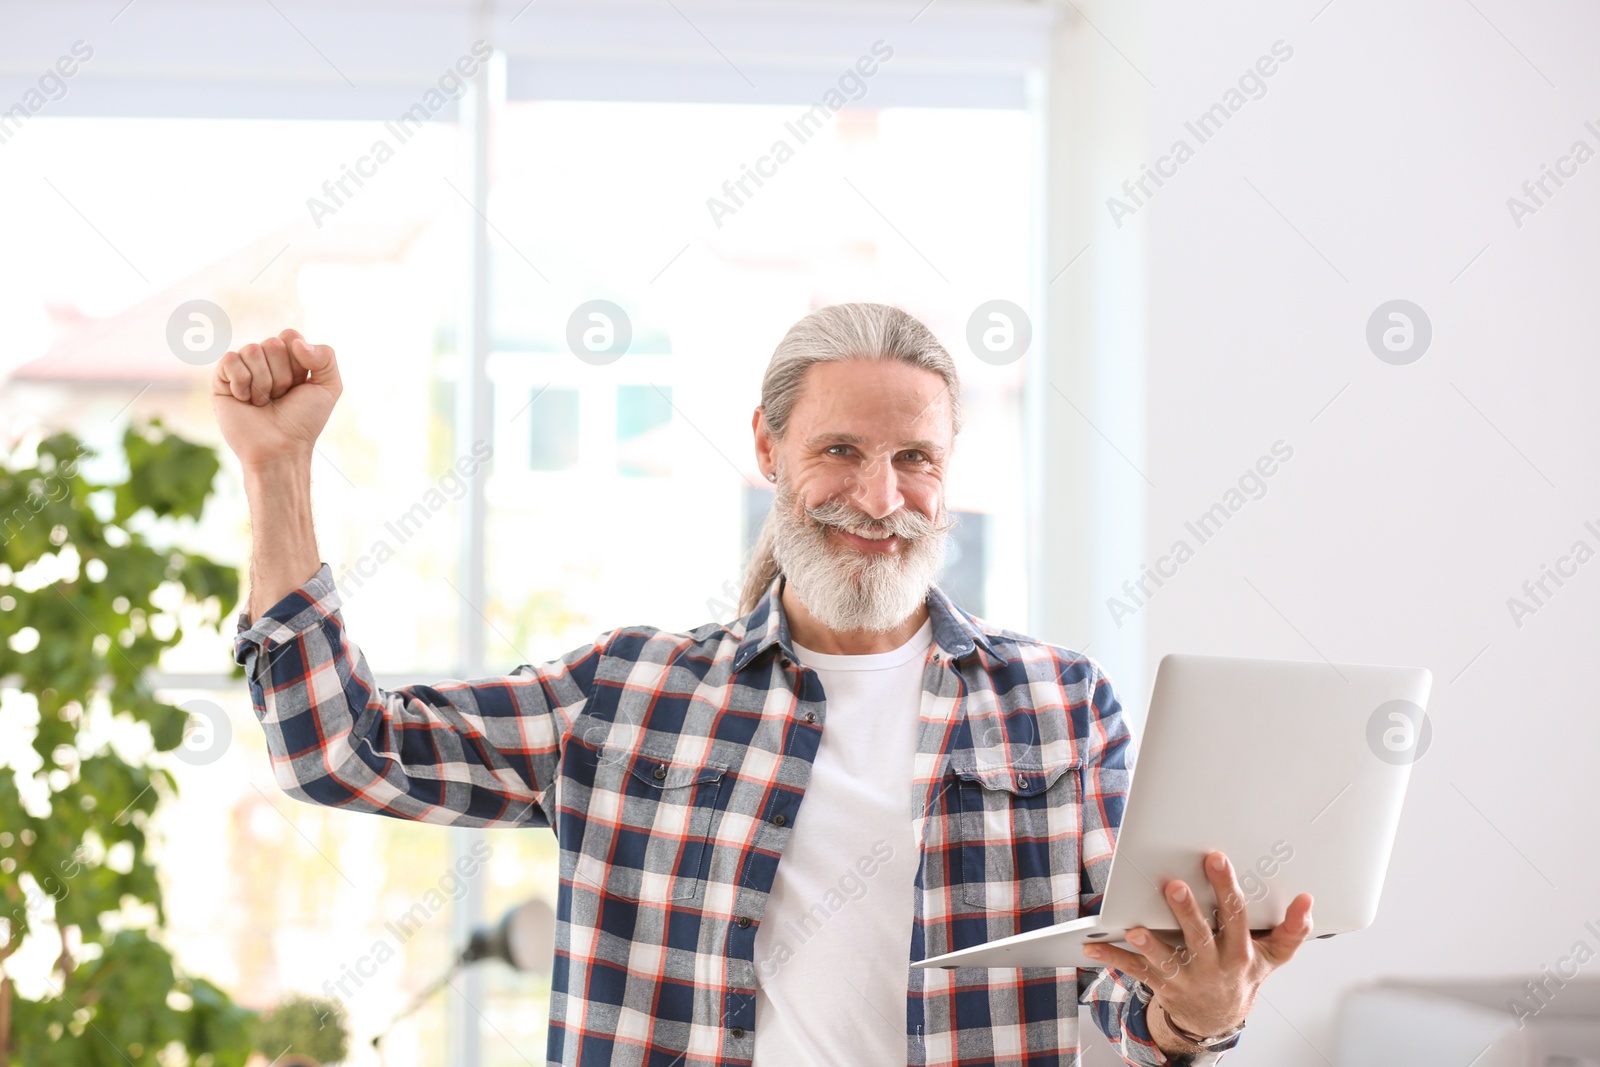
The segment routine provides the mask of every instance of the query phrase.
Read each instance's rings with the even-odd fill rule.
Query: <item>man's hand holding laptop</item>
[[[1194,895],[1183,881],[1175,878],[1164,885],[1164,895],[1183,933],[1183,945],[1174,947],[1145,927],[1130,927],[1126,939],[1138,949],[1137,953],[1105,944],[1086,945],[1083,954],[1143,981],[1154,992],[1148,1015],[1151,1035],[1163,1049],[1185,1046],[1200,1048],[1193,1037],[1235,1034],[1241,1027],[1265,978],[1293,957],[1312,931],[1312,895],[1303,893],[1293,899],[1282,922],[1266,934],[1252,935],[1245,912],[1245,897],[1226,854],[1214,851],[1206,857],[1205,871],[1219,905],[1215,912],[1215,928],[1203,913]]]
[[[1312,902],[1317,900],[1317,939],[1366,929],[1373,923],[1411,771],[1425,733],[1425,710],[1432,677],[1427,669],[1384,665],[1255,659],[1172,653],[1161,657],[1114,853],[1085,915],[932,956],[913,966],[949,968],[1102,968],[1139,983],[1147,1036],[1167,1053],[1220,1052],[1232,1047],[1263,981],[1312,937]],[[1405,719],[1413,747],[1397,750],[1387,742],[1397,717]],[[1252,773],[1216,775],[1196,770],[1228,765],[1242,758]]]

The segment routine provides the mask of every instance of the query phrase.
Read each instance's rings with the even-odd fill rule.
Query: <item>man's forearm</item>
[[[321,563],[316,545],[312,519],[310,483],[310,458],[291,457],[272,465],[244,470],[244,481],[252,528],[251,579],[246,611],[250,622],[315,575]]]

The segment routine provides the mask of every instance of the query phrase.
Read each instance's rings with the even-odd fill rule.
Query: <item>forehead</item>
[[[791,412],[789,434],[803,437],[827,433],[847,433],[867,439],[921,438],[948,444],[952,435],[952,414],[949,390],[940,374],[895,360],[860,359],[815,364],[807,370],[799,396]]]

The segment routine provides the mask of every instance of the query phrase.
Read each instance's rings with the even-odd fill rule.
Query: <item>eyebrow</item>
[[[808,447],[816,448],[830,446],[836,444],[846,444],[860,447],[864,446],[864,439],[858,435],[844,432],[817,434],[807,440]],[[944,450],[929,439],[915,439],[901,442],[898,449],[913,449],[923,451],[933,456],[943,456]]]

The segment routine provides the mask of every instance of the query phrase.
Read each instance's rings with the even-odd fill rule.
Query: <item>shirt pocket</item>
[[[1075,903],[1080,891],[1081,843],[1081,760],[1064,760],[1042,766],[980,766],[968,754],[952,761],[958,797],[955,831],[964,902],[982,910],[1017,913]]]
[[[725,802],[727,765],[713,762],[683,763],[644,754],[618,752],[608,755],[603,749],[596,764],[595,784],[590,793],[576,868],[576,878],[608,895],[639,902],[662,902],[689,899],[698,894],[712,827]]]

